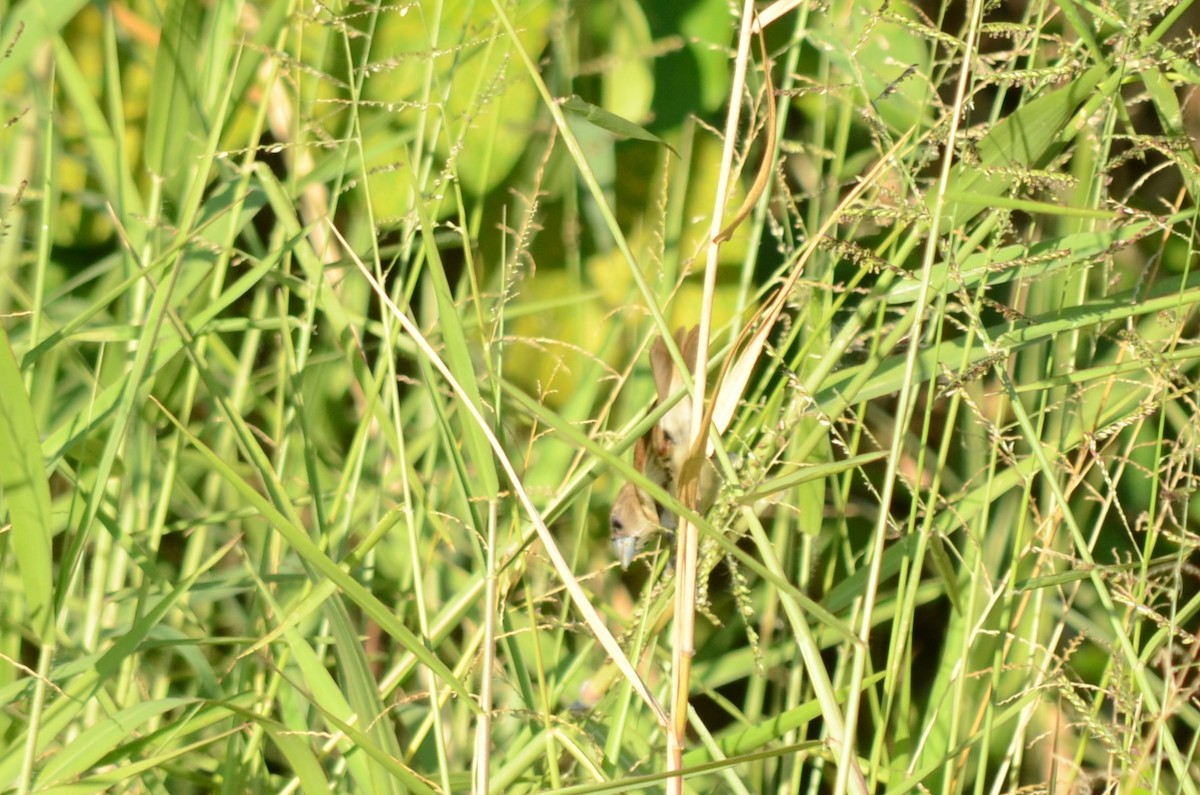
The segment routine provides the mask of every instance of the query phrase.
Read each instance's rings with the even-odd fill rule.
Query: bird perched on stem
[[[657,432],[654,436],[655,454],[668,466],[672,482],[679,473],[683,459],[691,445],[692,402],[690,394],[686,394],[665,413],[656,427]],[[685,390],[684,381],[662,338],[657,338],[652,345],[649,354],[659,405],[665,404],[672,395]],[[674,334],[675,341],[690,374],[695,372],[699,331],[698,326],[686,331],[681,326]]]
[[[635,446],[634,466],[652,482],[675,496],[677,474],[692,444],[692,399],[685,393]],[[648,540],[660,529],[673,530],[678,522],[675,515],[655,502],[645,491],[632,482],[626,482],[619,491],[610,514],[613,550],[624,570]],[[662,405],[685,387],[682,375],[672,359],[664,341],[660,337],[652,344],[649,355],[657,396],[657,405]],[[677,328],[674,339],[690,372],[694,374],[697,363],[698,326],[688,330]],[[700,499],[697,507],[702,513],[710,507],[716,491],[717,477],[711,463],[706,462],[701,474]]]
[[[675,526],[675,515],[664,509],[645,491],[632,482],[626,482],[619,491],[610,513],[610,524],[612,548],[623,569],[627,569],[632,560],[649,539],[660,529],[673,530]],[[634,456],[634,467],[652,482],[670,492],[671,486],[669,475],[652,451],[655,442],[647,440],[657,432],[657,426],[636,442]]]

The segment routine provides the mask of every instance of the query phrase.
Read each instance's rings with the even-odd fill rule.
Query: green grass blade
[[[117,749],[131,737],[136,736],[143,724],[170,711],[178,709],[194,702],[188,698],[170,698],[144,702],[111,715],[92,727],[76,741],[69,744],[51,758],[39,773],[37,788],[42,789],[82,774],[106,756]]]
[[[473,704],[470,693],[458,677],[438,658],[370,592],[312,542],[307,533],[295,524],[263,497],[232,468],[172,415],[164,411],[164,415],[223,478],[279,532],[293,549],[319,573],[333,582],[355,603],[374,619],[460,696]]]
[[[0,58],[0,84],[6,84],[12,76],[22,71],[42,46],[53,37],[87,4],[87,0],[66,0],[50,3],[39,0],[23,0],[6,8],[0,32],[0,48],[6,50],[4,58]]]
[[[52,542],[51,499],[37,426],[21,374],[6,331],[0,325],[0,491],[12,525],[11,544],[20,568],[26,612],[25,620],[41,642],[53,646],[55,641],[55,626],[53,610]]]
[[[165,179],[172,178],[196,150],[194,137],[203,133],[197,126],[196,110],[199,99],[197,84],[198,45],[204,13],[203,5],[182,0],[170,0],[166,8],[149,91],[145,139],[145,161],[151,172]]]

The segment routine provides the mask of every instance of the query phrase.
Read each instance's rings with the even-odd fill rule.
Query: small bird
[[[658,458],[668,466],[672,487],[676,483],[683,464],[695,441],[692,429],[692,398],[686,393],[662,418],[657,426],[658,434],[654,436]],[[652,346],[650,352],[651,369],[654,376],[659,404],[663,404],[674,394],[684,389],[683,378],[671,357],[663,340],[659,337]],[[691,375],[696,373],[700,327],[694,326],[689,330],[679,327],[673,336]],[[701,469],[697,510],[703,514],[711,507],[719,483],[716,471],[711,462],[706,461]]]
[[[652,482],[674,495],[676,491],[676,477],[692,445],[691,423],[692,398],[685,394],[635,446],[634,467]],[[642,489],[632,482],[626,482],[619,491],[610,513],[611,545],[623,569],[627,569],[633,559],[654,533],[660,530],[673,531],[678,523],[674,513],[660,505]],[[650,348],[650,361],[659,406],[684,387],[683,378],[670,356],[664,341],[659,337]],[[678,328],[673,336],[691,373],[696,371],[699,327],[688,329]],[[699,510],[702,514],[709,509],[716,494],[717,476],[711,463],[706,462],[701,472]]]
[[[610,513],[610,527],[612,548],[624,571],[643,546],[660,529],[673,530],[676,524],[675,516],[657,504],[653,498],[633,482],[626,482],[619,491]],[[635,446],[634,463],[636,469],[646,475],[650,481],[670,491],[671,485],[667,470],[651,451],[653,443],[646,440],[658,431],[655,427],[644,437],[638,440]]]
[[[654,435],[655,453],[669,466],[672,482],[678,474],[684,459],[691,446],[692,399],[686,393],[660,420],[657,426],[658,433]],[[649,355],[658,398],[658,404],[662,404],[676,393],[684,389],[683,379],[662,338],[657,338],[651,347]],[[699,327],[695,326],[686,332],[682,327],[675,331],[674,338],[690,374],[695,372],[698,349]]]

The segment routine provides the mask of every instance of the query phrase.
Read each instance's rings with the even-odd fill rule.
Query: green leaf
[[[1014,187],[1021,172],[1043,166],[1064,148],[1063,132],[1069,120],[1086,100],[1092,97],[1096,87],[1107,74],[1105,67],[1095,67],[1065,86],[1027,103],[1014,113],[998,122],[975,147],[977,162],[962,162],[955,167],[946,185],[946,192],[966,195],[944,205],[943,222],[952,226],[963,224],[990,206],[991,200],[1004,194]],[[930,201],[936,194],[930,192]]]
[[[30,625],[43,643],[54,644],[54,627],[52,605],[52,570],[50,493],[41,452],[39,434],[30,402],[6,331],[0,325],[0,489],[10,516],[12,544],[19,566]]]
[[[878,450],[844,459],[811,466],[804,466],[797,469],[764,481],[756,489],[737,499],[740,504],[753,504],[759,500],[811,481],[834,476],[846,471],[860,467],[886,457],[886,453]]]
[[[605,68],[600,76],[600,95],[603,108],[621,118],[643,121],[652,117],[652,102],[655,92],[654,63],[654,37],[641,4],[631,0],[618,0],[613,6],[613,15],[610,22],[609,43],[613,64],[611,68]]]
[[[773,742],[783,741],[788,733],[800,728],[821,717],[821,708],[819,703],[814,699],[777,714],[769,721],[738,730],[730,731],[719,740],[718,744],[723,755],[727,757],[751,753]],[[689,766],[703,764],[711,759],[712,755],[707,748],[698,748],[684,754],[684,765]],[[864,691],[884,679],[884,672],[878,672],[862,680],[862,687]],[[850,694],[844,686],[836,691],[837,701],[844,704]]]
[[[590,103],[577,96],[573,96],[561,103],[564,110],[600,128],[613,133],[621,137],[647,141],[664,146],[679,158],[678,152],[668,143],[639,125]]]
[[[316,754],[312,750],[302,739],[282,729],[272,722],[260,719],[260,725],[286,758],[293,773],[300,782],[300,791],[317,795],[325,795],[332,792]]]
[[[78,113],[83,129],[83,137],[90,153],[89,167],[123,224],[134,248],[139,248],[144,241],[144,225],[140,220],[144,215],[144,202],[128,163],[121,151],[123,143],[117,136],[108,118],[94,97],[83,67],[79,64],[67,43],[60,37],[54,37],[55,78],[63,93],[63,113],[68,105]]]
[[[169,178],[180,171],[180,166],[189,161],[190,143],[203,129],[196,112],[198,95],[195,83],[198,72],[198,41],[203,20],[203,4],[187,0],[173,0],[168,7],[163,24],[160,46],[157,51],[148,108],[145,147],[146,162],[151,171],[165,178]]]
[[[146,613],[131,624],[120,627],[108,649],[91,665],[83,668],[62,687],[57,698],[50,702],[42,714],[34,747],[36,753],[41,754],[84,712],[100,690],[116,676],[122,665],[127,664],[153,630],[209,569],[225,557],[239,541],[235,538],[220,548],[170,592],[161,596]],[[0,747],[0,782],[8,782],[14,779],[23,764],[23,754],[27,738],[23,733],[17,742]]]
[[[1018,277],[1025,279],[1041,278],[1070,265],[1086,262],[1115,248],[1123,248],[1157,226],[1147,221],[1137,221],[1118,228],[1067,235],[1061,238],[1041,241],[1029,246],[1018,244],[969,255],[955,269],[955,281],[950,280],[951,266],[947,263],[936,264],[930,271],[929,287],[935,294],[949,288],[973,289],[984,280],[990,285],[1000,284]],[[921,279],[906,277],[899,280],[889,288],[886,300],[890,305],[915,302],[921,287]]]
[[[5,57],[0,58],[0,84],[6,84],[11,77],[25,69],[42,44],[49,40],[87,4],[87,0],[57,0],[53,3],[42,0],[27,0],[7,10],[3,16],[3,24],[0,28],[0,52],[5,52]]]
[[[139,703],[118,712],[90,727],[74,741],[65,745],[51,757],[39,775],[37,784],[39,789],[82,775],[102,759],[130,739],[136,737],[139,727],[167,712],[195,702],[192,698],[167,698]]]
[[[466,393],[471,403],[486,417],[487,413],[484,407],[463,324],[463,314],[457,307],[434,234],[435,224],[426,202],[418,201],[414,204],[420,221],[421,238],[436,301],[438,317],[438,328],[444,344],[445,362]],[[466,448],[476,468],[473,494],[491,501],[499,491],[499,482],[491,447],[486,436],[467,412],[463,411],[459,414]]]
[[[314,543],[305,531],[260,494],[253,485],[241,478],[233,467],[196,436],[172,414],[160,408],[163,415],[222,478],[280,534],[293,550],[319,573],[332,582],[352,601],[442,680],[473,709],[478,709],[468,689],[443,661],[439,658],[372,593]],[[245,427],[237,429],[242,433],[246,433]]]

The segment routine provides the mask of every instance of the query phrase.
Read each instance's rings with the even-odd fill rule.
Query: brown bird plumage
[[[686,393],[635,446],[634,466],[652,482],[674,495],[676,476],[692,444],[691,427],[692,399]],[[673,530],[677,523],[676,515],[657,504],[644,490],[627,481],[619,491],[609,516],[613,549],[624,570],[646,543],[660,529]],[[650,364],[656,387],[657,401],[660,405],[684,388],[683,378],[670,355],[662,338],[655,340],[650,349]],[[690,371],[694,374],[697,362],[699,327],[677,329],[673,337]],[[716,491],[716,474],[711,464],[706,463],[701,474],[700,503],[697,507],[702,513],[710,507]]]
[[[651,496],[632,482],[626,482],[619,491],[610,513],[611,540],[614,553],[620,562],[623,569],[627,568],[638,552],[657,530],[674,528],[674,516],[660,507]],[[668,473],[651,451],[654,442],[647,440],[657,432],[657,427],[635,444],[634,466],[653,483],[670,491],[671,485]]]

